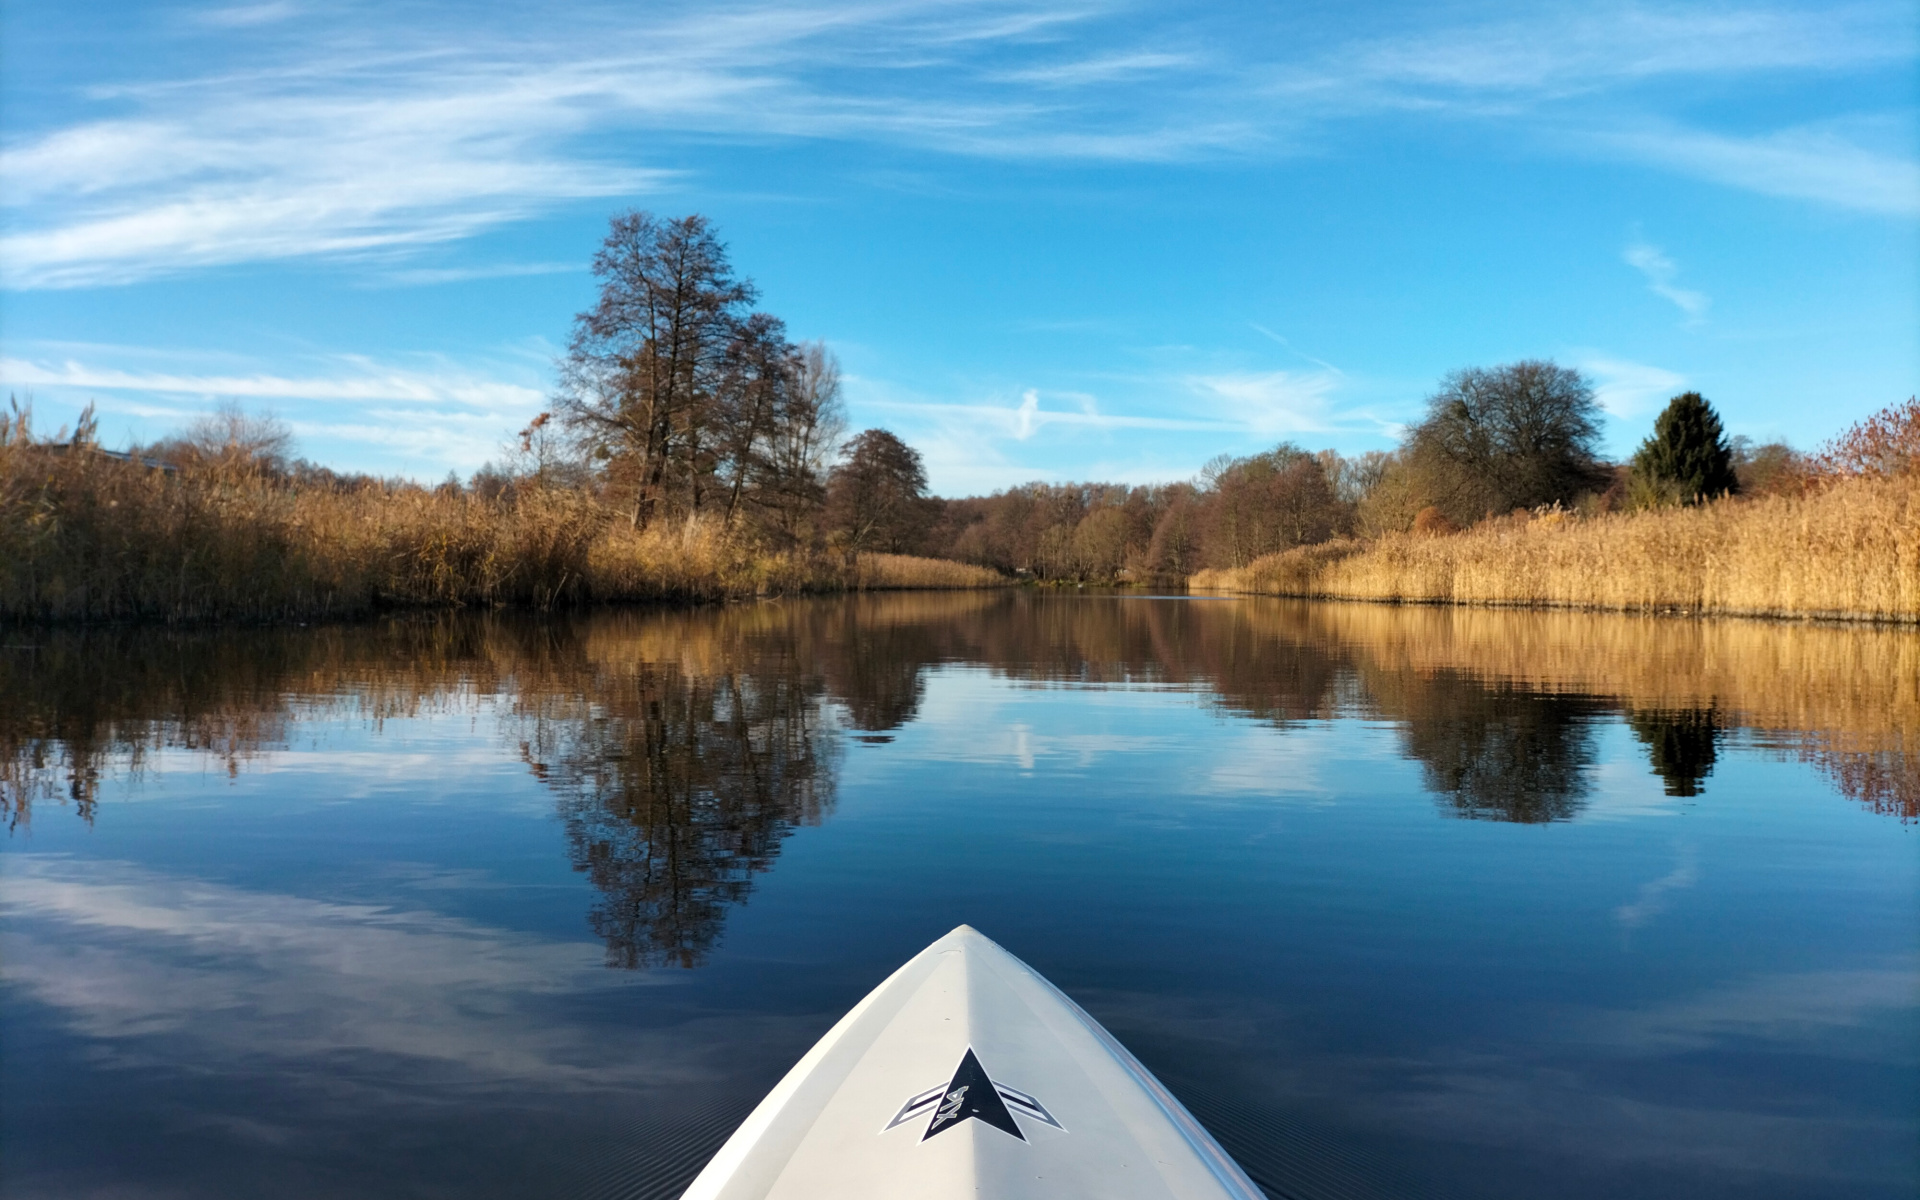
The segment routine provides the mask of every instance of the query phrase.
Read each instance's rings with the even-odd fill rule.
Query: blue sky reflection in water
[[[1910,1196],[1920,1182],[1920,856],[1915,853],[1914,701],[1884,670],[1920,656],[1912,632],[1222,601],[975,595],[883,598],[559,621],[433,620],[353,629],[206,635],[128,632],[10,637],[0,702],[9,798],[31,802],[0,857],[5,994],[1,1188],[8,1196],[671,1195],[810,1042],[897,963],[958,921],[973,922],[1050,976],[1130,1044],[1276,1196]]]

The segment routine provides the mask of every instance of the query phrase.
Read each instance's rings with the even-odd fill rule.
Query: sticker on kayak
[[[1026,1141],[1015,1114],[1036,1120],[1064,1132],[1064,1128],[1034,1096],[991,1080],[972,1048],[968,1047],[950,1082],[910,1097],[883,1130],[882,1134],[926,1114],[933,1114],[921,1138],[922,1142],[971,1118]]]

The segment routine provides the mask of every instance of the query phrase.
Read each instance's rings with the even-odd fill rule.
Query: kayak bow
[[[764,1099],[697,1177],[682,1200],[940,1200],[966,1198],[1088,1197],[1105,1200],[1262,1200],[1262,1193],[1175,1098],[1099,1024],[1038,973],[965,924],[916,955],[844,1016]]]

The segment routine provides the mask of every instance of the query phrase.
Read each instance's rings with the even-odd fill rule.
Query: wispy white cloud
[[[1184,380],[1196,409],[1227,425],[1263,436],[1325,433],[1352,424],[1335,416],[1331,399],[1341,379],[1334,371],[1324,368],[1313,372],[1281,371],[1194,374]]]
[[[1865,124],[1881,129],[1889,122],[1855,122],[1800,126],[1758,135],[1735,135],[1668,125],[1653,125],[1588,135],[1597,147],[1690,176],[1746,190],[1864,212],[1909,217],[1920,213],[1920,163],[1907,152],[1882,149],[1865,144],[1857,135]]]
[[[1229,432],[1247,428],[1246,423],[1220,419],[1144,416],[1100,412],[1096,403],[1083,403],[1073,408],[1043,407],[1039,390],[1026,388],[1017,404],[972,403],[949,403],[918,400],[875,398],[864,401],[866,407],[927,417],[963,421],[980,430],[1023,443],[1051,426],[1079,430],[1106,430],[1135,429],[1173,431],[1212,431]]]
[[[399,267],[384,272],[377,277],[383,282],[403,285],[428,286],[466,282],[483,279],[513,278],[584,272],[585,268],[582,263],[550,262],[534,262],[526,263],[503,262],[464,267]]]
[[[239,376],[173,374],[93,367],[71,360],[48,366],[17,358],[0,358],[0,384],[41,385],[217,398],[383,401],[436,405],[450,402],[484,409],[517,413],[542,402],[543,394],[534,388],[458,373],[441,374],[383,366],[361,357],[345,356],[339,361],[350,370],[338,375],[295,378],[266,374]]]
[[[138,1041],[220,1070],[286,1069],[331,1056],[353,1053],[374,1073],[356,1086],[402,1086],[421,1070],[458,1071],[476,1085],[558,1092],[699,1082],[715,1074],[716,1042],[698,1043],[672,1031],[610,1032],[602,1026],[553,1019],[547,1000],[556,995],[679,982],[671,973],[610,973],[598,943],[544,939],[431,912],[230,887],[121,863],[14,854],[0,880],[0,909],[5,915],[8,984],[49,1009],[72,1032],[93,1040],[98,1055],[110,1062]]]
[[[1590,355],[1581,357],[1580,368],[1595,378],[1595,397],[1600,407],[1614,418],[1632,419],[1645,414],[1674,394],[1685,389],[1688,381],[1684,375],[1664,368],[1603,355]]]
[[[1611,1014],[1593,1021],[1593,1038],[1642,1055],[1704,1050],[1724,1041],[1796,1041],[1819,1031],[1862,1026],[1891,1015],[1920,1009],[1920,965],[1907,958],[1853,968],[1763,975],[1649,1007]]]
[[[40,392],[72,403],[93,402],[102,413],[131,420],[136,440],[153,440],[223,400],[269,407],[287,422],[304,452],[330,454],[346,443],[354,448],[353,459],[379,471],[419,476],[471,471],[498,455],[511,434],[545,406],[547,394],[530,380],[538,368],[523,362],[501,364],[498,372],[433,356],[418,356],[404,365],[357,355],[314,356],[312,374],[237,369],[233,356],[206,355],[199,365],[181,351],[155,355],[132,347],[80,347],[89,357],[0,357],[0,388]],[[138,364],[142,361],[171,360],[164,370]],[[195,370],[205,359],[227,369]]]
[[[565,132],[561,112],[515,109],[515,97],[473,90],[465,96],[300,99],[186,113],[171,117],[69,130],[0,154],[0,173],[10,178],[15,231],[0,237],[0,268],[12,287],[59,287],[125,282],[175,270],[302,257],[376,254],[458,240],[564,200],[645,193],[662,184],[670,172],[561,159],[539,143]]]
[[[1615,909],[1615,918],[1625,932],[1641,928],[1668,908],[1672,893],[1693,887],[1699,880],[1698,854],[1690,844],[1678,849],[1675,865],[1664,875],[1641,886],[1634,900]]]
[[[1368,104],[1462,108],[1479,112],[1503,100],[1533,101],[1582,95],[1662,77],[1743,74],[1789,70],[1842,70],[1912,58],[1907,18],[1890,5],[1819,7],[1697,5],[1659,8],[1617,4],[1571,8],[1539,7],[1524,17],[1438,26],[1344,48],[1314,71],[1281,77],[1282,87]]]
[[[1248,322],[1249,326],[1264,337],[1285,348],[1291,353],[1336,377],[1344,377],[1344,373],[1337,367],[1330,363],[1307,354],[1299,349],[1286,337],[1256,322]]]
[[[1055,86],[1074,86],[1135,78],[1172,69],[1198,66],[1202,61],[1194,54],[1137,51],[1054,63],[1005,72],[1001,77],[1007,81]]]
[[[1637,239],[1628,244],[1623,255],[1625,261],[1639,271],[1647,279],[1649,290],[1680,308],[1693,323],[1702,318],[1710,304],[1709,298],[1701,292],[1679,287],[1674,282],[1678,274],[1678,267],[1659,247]]]
[[[761,4],[652,11],[641,29],[627,11],[575,10],[566,19],[493,17],[449,44],[441,15],[372,11],[322,22],[292,4],[266,3],[201,11],[209,40],[246,25],[244,67],[144,82],[78,80],[100,109],[11,134],[0,157],[10,229],[0,240],[5,283],[16,288],[104,285],[249,261],[406,255],[584,200],[647,196],[679,182],[681,138],[860,140],[951,154],[1046,160],[1153,162],[1326,148],[1333,123],[1359,117],[1436,115],[1522,128],[1545,153],[1605,153],[1760,193],[1901,216],[1917,211],[1920,168],[1899,136],[1878,147],[1837,125],[1740,134],[1649,121],[1645,84],[1667,78],[1864,70],[1914,57],[1905,9],[1889,3],[1817,8],[1762,5],[1548,10],[1501,22],[1445,20],[1386,38],[1354,37],[1308,49],[1237,38],[1201,22],[1104,6],[902,0],[834,7]]]
[[[273,2],[217,7],[192,13],[190,19],[202,25],[225,28],[240,28],[277,23],[301,15],[301,7],[283,0],[273,0]]]
[[[1547,1015],[1558,1036],[1507,1042],[1499,1053],[1461,1046],[1436,1047],[1383,1073],[1380,1062],[1321,1060],[1311,1064],[1325,1098],[1345,1097],[1369,1119],[1419,1136],[1487,1147],[1550,1148],[1562,1161],[1587,1163],[1597,1173],[1635,1164],[1769,1180],[1792,1193],[1886,1186],[1912,1160],[1907,1146],[1878,1113],[1832,1112],[1813,1106],[1790,1111],[1733,1087],[1714,1097],[1674,1096],[1644,1082],[1691,1070],[1701,1055],[1735,1052],[1759,1062],[1800,1062],[1810,1057],[1912,1068],[1916,983],[1914,963],[1896,958],[1857,966],[1714,980],[1698,990],[1619,1007],[1569,1006]],[[1645,1076],[1631,1070],[1644,1062],[1669,1075]]]

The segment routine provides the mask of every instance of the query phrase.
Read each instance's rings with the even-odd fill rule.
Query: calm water
[[[1821,627],[1208,600],[1022,594],[902,596],[557,620],[474,618],[248,634],[4,632],[0,654],[0,780],[5,796],[0,1192],[26,1197],[671,1197],[814,1038],[901,961],[956,923],[971,922],[1050,977],[1130,1045],[1275,1197],[1913,1197],[1920,1178],[1920,634]]]

